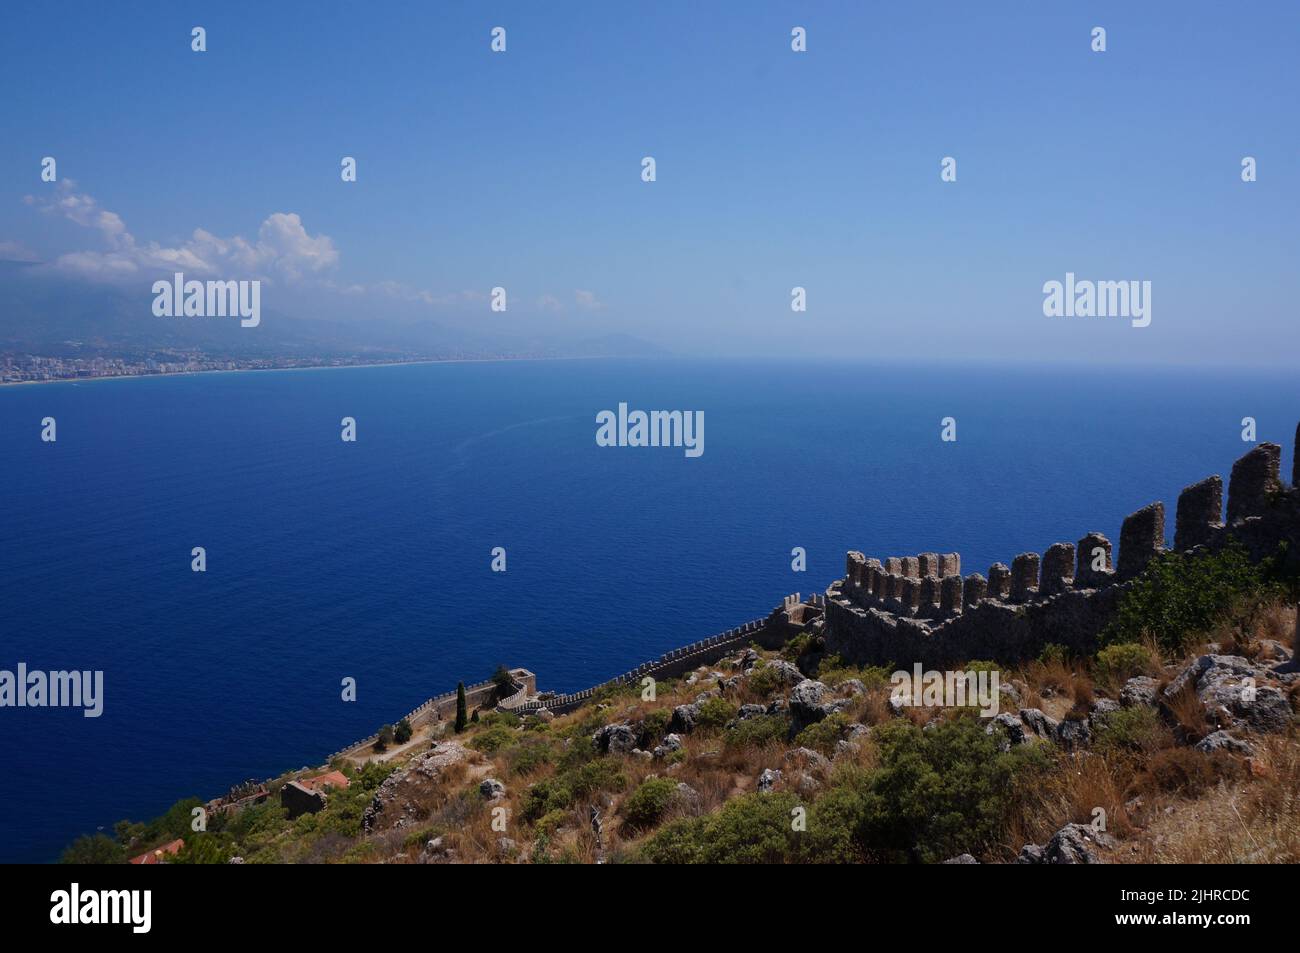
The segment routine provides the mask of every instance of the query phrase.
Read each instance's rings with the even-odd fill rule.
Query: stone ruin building
[[[1030,551],[991,566],[985,576],[977,572],[963,576],[960,555],[952,553],[874,559],[854,550],[847,553],[845,575],[826,590],[823,630],[827,650],[857,664],[898,664],[920,662],[936,669],[978,658],[1009,662],[1035,657],[1047,643],[1056,643],[1081,653],[1096,650],[1098,635],[1113,615],[1120,598],[1148,563],[1166,548],[1165,504],[1156,501],[1124,519],[1116,557],[1108,537],[1090,531],[1075,542],[1057,542],[1040,555]],[[1182,552],[1203,548],[1215,551],[1236,540],[1255,561],[1280,553],[1292,568],[1300,563],[1300,461],[1294,467],[1290,487],[1280,479],[1281,446],[1262,442],[1232,465],[1224,514],[1224,481],[1217,474],[1188,487],[1179,496],[1174,523],[1173,549]]]

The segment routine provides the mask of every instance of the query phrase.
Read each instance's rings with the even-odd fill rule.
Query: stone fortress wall
[[[820,616],[825,601],[820,595],[814,595],[805,603],[798,594],[785,597],[782,604],[765,618],[753,620],[709,638],[672,651],[598,685],[571,694],[535,699],[508,708],[521,716],[544,709],[554,714],[563,714],[578,708],[603,690],[631,684],[639,684],[642,679],[648,677],[660,680],[679,676],[700,666],[717,661],[734,649],[753,642],[766,647],[778,647],[816,616]]]
[[[457,692],[453,690],[430,698],[404,716],[414,730],[430,722],[454,717],[457,700]],[[465,686],[467,710],[471,711],[491,701],[496,692],[496,684],[493,679]],[[525,696],[536,693],[536,677],[530,670],[514,667],[510,672],[517,690],[515,697]],[[325,760],[327,764],[339,756],[356,755],[358,750],[372,746],[378,738],[377,732],[331,754]],[[392,723],[397,724],[400,718]]]
[[[1092,531],[1077,541],[1053,544],[1044,554],[1021,553],[1008,565],[996,562],[986,574],[962,575],[960,556],[951,553],[877,559],[853,550],[846,555],[846,574],[826,590],[824,632],[827,650],[857,664],[921,664],[938,669],[978,658],[1008,663],[1036,656],[1046,644],[1057,643],[1079,652],[1095,651],[1098,635],[1113,616],[1120,598],[1151,559],[1165,550],[1165,508],[1157,501],[1125,518],[1120,532],[1118,560],[1112,561],[1112,544],[1103,534]],[[1275,554],[1284,543],[1290,565],[1300,564],[1300,452],[1288,488],[1280,479],[1281,447],[1263,442],[1235,462],[1229,479],[1226,517],[1223,506],[1223,480],[1217,474],[1186,488],[1178,497],[1173,547],[1176,551],[1218,550],[1234,539],[1256,560]]]

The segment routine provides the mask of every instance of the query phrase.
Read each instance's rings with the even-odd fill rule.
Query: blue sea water
[[[958,550],[966,572],[1099,529],[1116,539],[1123,516],[1157,498],[1171,506],[1183,485],[1228,469],[1243,451],[1240,419],[1255,416],[1261,439],[1282,442],[1287,474],[1300,400],[1295,374],[1195,370],[909,367],[829,362],[561,361],[480,363],[221,374],[0,388],[0,668],[104,670],[103,717],[51,709],[0,709],[0,861],[50,861],[70,839],[125,817],[146,819],[185,795],[214,796],[238,781],[310,764],[458,682],[486,678],[498,663],[531,667],[545,689],[577,690],[662,652],[766,613],[787,592],[820,590],[841,571],[847,548],[879,556]],[[705,454],[692,460],[676,449],[598,448],[594,415],[623,401],[633,408],[704,410]],[[192,547],[207,548],[207,573],[190,572]],[[940,418],[956,417],[958,441],[940,441]],[[57,443],[40,442],[40,420],[57,418]],[[507,548],[508,572],[489,571],[494,546]],[[340,441],[342,417],[357,418],[357,443]],[[791,572],[792,547],[807,548],[808,572]],[[343,677],[357,678],[357,702],[340,700]]]

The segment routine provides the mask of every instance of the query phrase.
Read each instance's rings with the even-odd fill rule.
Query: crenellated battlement
[[[847,554],[845,576],[828,587],[826,595],[827,649],[855,662],[924,662],[931,665],[989,656],[1008,661],[1037,653],[1045,643],[1054,642],[1082,651],[1094,648],[1097,635],[1112,615],[1118,599],[1153,558],[1166,551],[1164,503],[1156,501],[1126,517],[1120,529],[1118,559],[1112,562],[1112,542],[1100,532],[1090,532],[1077,541],[1052,544],[1042,555],[1030,551],[1016,555],[1009,566],[994,562],[986,577],[976,572],[962,578],[960,557],[956,553],[877,558],[853,550]],[[1174,550],[1218,549],[1235,539],[1257,560],[1273,554],[1282,542],[1300,542],[1300,462],[1294,467],[1292,486],[1284,486],[1280,477],[1281,446],[1263,442],[1235,462],[1231,470],[1225,516],[1222,477],[1214,475],[1183,489],[1176,506]],[[1300,545],[1288,548],[1288,559],[1300,560]]]

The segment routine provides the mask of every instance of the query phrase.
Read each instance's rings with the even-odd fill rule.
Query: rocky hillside
[[[1300,749],[1292,724],[1298,677],[1291,662],[1295,604],[1277,588],[1261,588],[1237,599],[1203,630],[1173,640],[1115,641],[1089,657],[1071,657],[1051,645],[1038,660],[1007,670],[988,660],[970,660],[963,668],[1000,674],[999,712],[987,718],[971,707],[914,705],[891,685],[890,669],[846,667],[813,638],[796,639],[780,654],[749,647],[676,680],[613,691],[567,716],[517,716],[485,710],[459,735],[448,722],[410,754],[386,763],[342,767],[351,784],[326,793],[324,809],[288,819],[276,792],[302,772],[274,780],[265,799],[213,817],[205,834],[188,831],[188,801],[152,825],[119,825],[115,860],[179,835],[187,842],[172,862],[546,863],[551,862],[952,862],[965,863],[1292,862],[1300,861]]]

